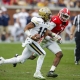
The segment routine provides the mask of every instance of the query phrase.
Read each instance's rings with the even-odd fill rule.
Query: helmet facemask
[[[67,22],[69,20],[70,16],[70,11],[66,8],[62,8],[64,9],[61,9],[59,13],[59,17],[62,22]]]
[[[68,14],[61,13],[60,16],[61,20],[64,22],[68,21],[70,17]]]

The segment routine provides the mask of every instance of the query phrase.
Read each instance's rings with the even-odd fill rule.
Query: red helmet
[[[60,10],[59,13],[59,17],[62,22],[67,22],[69,20],[70,16],[70,11],[66,8],[64,8]]]

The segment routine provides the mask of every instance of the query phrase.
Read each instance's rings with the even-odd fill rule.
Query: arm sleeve
[[[56,25],[54,22],[50,22],[49,25],[48,30],[52,30]]]

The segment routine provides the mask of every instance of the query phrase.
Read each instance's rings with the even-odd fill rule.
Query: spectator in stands
[[[1,40],[1,36],[3,31],[3,21],[2,10],[0,10],[0,38]]]
[[[24,32],[20,25],[17,23],[17,20],[12,27],[11,26],[9,30],[10,32],[11,37],[10,35],[10,41],[18,42],[16,41],[20,42],[23,42],[24,40],[24,36],[23,32]]]
[[[12,0],[2,0],[2,3],[5,5],[10,5],[10,1]]]
[[[68,4],[69,4],[70,7],[75,7],[76,5],[76,0],[70,0]]]
[[[20,13],[18,14],[18,18],[22,28],[23,28],[23,31],[26,25],[27,21],[28,20],[26,20],[29,15],[27,11],[26,13],[26,9],[22,8]]]
[[[19,17],[20,9],[17,9],[15,14],[13,16],[14,21],[15,21],[13,26],[11,30],[10,28],[11,40],[15,42],[16,41],[18,41],[23,42],[24,40],[24,36],[23,31],[24,31],[22,27],[20,21],[20,17],[19,19],[20,15]],[[24,14],[23,13],[23,15],[24,15]]]
[[[11,0],[10,3],[10,5],[18,5],[18,0]]]
[[[16,22],[16,18],[18,18],[18,14],[20,13],[20,9],[16,9],[16,13],[13,15],[14,23]]]
[[[39,17],[38,10],[39,9],[34,9],[34,11],[32,13],[32,17]]]
[[[77,0],[76,3],[76,7],[79,8],[80,8],[80,0]]]
[[[54,6],[58,6],[58,0],[51,0],[51,2]]]
[[[1,7],[3,14],[2,13],[3,17],[3,32],[5,32],[6,34],[10,33],[8,31],[8,28],[10,17],[7,12],[7,9],[5,7]]]
[[[39,7],[42,7],[49,6],[48,3],[49,5],[49,1],[47,0],[41,0],[41,1],[37,3],[38,8]]]
[[[64,5],[65,3],[66,7],[70,7],[70,3],[69,5],[70,1],[71,0],[64,0]]]
[[[17,4],[18,2],[18,5],[26,6],[27,4],[26,0],[18,0]]]
[[[4,32],[2,32],[1,37],[1,41],[6,41],[7,37],[6,33]]]
[[[58,0],[58,6],[61,7],[66,7],[65,3],[64,5],[64,0]]]
[[[33,6],[35,6],[40,0],[39,1],[37,0],[28,0],[28,3]]]
[[[31,22],[32,15],[32,11],[31,10],[27,13],[29,13],[29,16],[25,19],[27,19],[27,23],[26,23],[27,25],[30,21]]]

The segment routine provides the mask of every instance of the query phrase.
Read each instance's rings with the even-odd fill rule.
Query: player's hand
[[[60,36],[56,34],[52,39],[54,41],[59,42],[57,43],[62,43],[62,39],[61,36]]]
[[[56,42],[61,44],[62,42],[62,38],[59,36],[57,40],[58,41]]]
[[[40,34],[36,34],[30,38],[33,39],[35,41],[39,41],[41,37]]]

